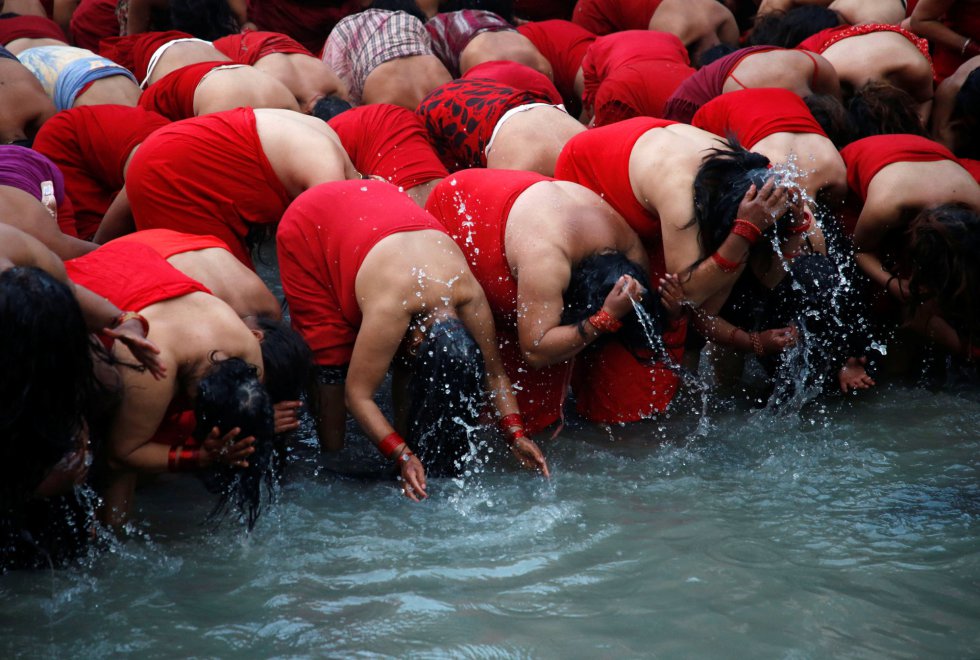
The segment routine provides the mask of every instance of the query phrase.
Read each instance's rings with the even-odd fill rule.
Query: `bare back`
[[[746,88],[780,87],[792,91],[802,98],[814,93],[828,93],[839,96],[839,88],[830,82],[837,83],[837,76],[835,72],[831,78],[834,67],[822,56],[812,53],[788,49],[779,49],[749,54],[733,69],[724,83],[723,92],[727,93]]]
[[[774,163],[784,163],[792,161],[803,172],[802,183],[809,196],[816,199],[819,193],[827,193],[835,200],[842,200],[847,193],[846,166],[839,152],[830,140],[824,136],[811,133],[783,133],[769,135],[752,146],[751,150],[766,156]]]
[[[483,32],[476,35],[466,46],[460,55],[460,70],[463,75],[471,68],[485,62],[496,61],[514,61],[536,70],[553,80],[553,70],[551,65],[528,38],[515,31],[504,30]]]
[[[220,248],[207,248],[174,254],[166,260],[178,270],[207,287],[213,295],[225,302],[242,318],[250,316],[270,316],[277,319],[281,318],[281,311],[278,301],[258,275],[246,266],[227,250]]]
[[[260,58],[253,67],[282,82],[295,97],[300,111],[307,114],[311,113],[315,104],[322,98],[335,95],[348,99],[348,93],[344,85],[328,65],[318,58],[299,53],[273,53]]]
[[[187,41],[173,44],[167,47],[151,71],[146,84],[151,85],[175,70],[194,64],[206,62],[233,62],[230,58],[219,51],[210,44],[197,41]]]
[[[276,79],[250,66],[236,66],[229,68],[221,68],[210,71],[197,86],[194,93],[194,112],[196,116],[213,113],[245,106],[256,108],[275,108],[295,111],[299,110],[296,98],[285,85]]]
[[[582,124],[565,112],[551,106],[540,106],[514,114],[500,125],[491,147],[487,153],[487,167],[497,169],[511,169],[537,172],[549,176],[554,176],[556,161],[562,150],[571,138],[586,130]]]
[[[424,97],[434,89],[452,80],[452,76],[438,58],[433,55],[418,55],[388,60],[373,69],[364,82],[362,100],[364,105],[386,103],[400,106],[414,112]]]
[[[891,31],[882,31],[842,39],[825,50],[822,54],[835,68],[841,81],[856,90],[873,81],[890,83],[908,92],[920,103],[930,100],[933,95],[932,69],[929,62],[918,48],[902,35]]]

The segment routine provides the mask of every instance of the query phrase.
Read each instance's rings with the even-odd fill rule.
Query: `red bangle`
[[[521,438],[526,437],[526,434],[522,417],[518,412],[502,417],[499,422],[499,427],[501,431],[505,436],[508,445],[512,445]]]
[[[716,263],[723,272],[728,273],[734,273],[741,267],[741,263],[729,260],[722,256],[717,251],[711,255],[711,259]]]
[[[197,470],[200,466],[200,449],[195,448],[191,449],[187,449],[184,445],[180,445],[171,447],[168,453],[168,471],[173,472],[184,472]]]
[[[595,329],[601,333],[614,333],[621,329],[623,323],[611,315],[602,308],[589,318],[589,322]]]
[[[764,356],[764,352],[759,334],[760,333],[755,332],[751,332],[750,336],[752,347],[755,354],[760,357]]]
[[[812,224],[812,216],[808,211],[804,211],[804,217],[803,221],[796,225],[791,225],[786,228],[786,231],[791,234],[802,234],[809,230]]]
[[[133,311],[123,311],[113,319],[109,327],[111,329],[115,329],[127,321],[135,319],[139,321],[143,330],[144,337],[148,336],[149,328],[149,323],[146,318],[137,312]]]
[[[731,233],[744,239],[751,245],[754,245],[762,235],[762,230],[750,222],[742,219],[736,219],[731,230]]]
[[[404,443],[404,439],[396,432],[393,432],[381,440],[377,447],[380,453],[387,458],[392,459],[396,458],[395,453],[398,448]]]

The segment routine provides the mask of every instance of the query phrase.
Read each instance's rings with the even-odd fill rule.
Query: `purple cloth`
[[[35,196],[39,201],[43,201],[41,184],[45,181],[53,181],[55,199],[59,208],[63,204],[65,196],[64,178],[58,167],[50,160],[41,154],[30,149],[15,145],[0,145],[0,185],[14,187]]]
[[[697,110],[707,102],[722,94],[724,85],[728,77],[745,56],[764,51],[775,50],[773,46],[762,45],[743,48],[722,57],[701,68],[681,83],[667,101],[664,108],[664,118],[679,122],[690,123]]]

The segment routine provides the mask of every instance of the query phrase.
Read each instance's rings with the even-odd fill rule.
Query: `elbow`
[[[523,356],[526,363],[534,370],[539,370],[560,361],[555,359],[551,356],[539,350],[533,350],[529,351],[524,351]]]

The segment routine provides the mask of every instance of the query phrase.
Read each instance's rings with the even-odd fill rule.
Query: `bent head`
[[[855,139],[855,128],[851,117],[841,101],[832,95],[824,94],[810,94],[802,99],[829,139],[833,142],[835,147],[841,149]]]
[[[16,504],[31,496],[41,481],[60,461],[77,453],[87,433],[86,418],[97,398],[99,389],[94,374],[88,332],[80,309],[71,290],[46,272],[36,268],[15,267],[0,273],[0,375],[0,499],[5,507]]]
[[[338,96],[330,95],[319,99],[314,105],[311,111],[311,114],[325,122],[346,111],[352,109],[352,105],[348,102]]]
[[[258,331],[263,364],[263,383],[273,403],[284,401],[298,400],[309,380],[312,370],[313,359],[311,350],[303,339],[288,323],[265,316],[248,318],[245,322],[252,329]]]
[[[853,94],[847,102],[847,108],[856,131],[856,139],[877,135],[902,133],[926,136],[926,132],[917,111],[918,104],[909,93],[888,83],[872,81],[867,83]]]
[[[916,306],[928,300],[935,300],[946,320],[973,343],[980,343],[980,261],[976,258],[980,251],[980,214],[963,204],[947,204],[924,210],[910,223],[907,233],[912,269],[910,281],[911,305]]]
[[[600,310],[608,294],[623,275],[628,275],[636,280],[647,292],[640,304],[652,321],[654,334],[661,335],[664,328],[664,313],[658,295],[652,291],[649,278],[643,268],[638,264],[629,260],[623,252],[613,251],[588,256],[573,267],[569,284],[564,295],[564,307],[561,320],[563,324],[581,323]],[[635,310],[622,319],[623,326],[617,333],[600,337],[593,345],[599,344],[614,338],[622,342],[625,347],[635,354],[646,353],[652,348],[642,323]]]
[[[814,5],[807,5],[794,8],[786,12],[770,12],[758,18],[749,37],[748,45],[770,45],[786,48],[794,48],[806,39],[825,29],[836,27],[842,24],[840,14],[826,7]]]
[[[418,348],[415,360],[412,381],[412,397],[409,416],[410,422],[408,441],[431,476],[450,476],[458,474],[463,467],[461,459],[470,452],[470,431],[478,425],[480,415],[487,401],[484,383],[486,372],[483,354],[472,335],[458,318],[446,317],[433,323]]]
[[[255,436],[255,452],[247,458],[248,468],[242,468],[218,464],[201,476],[208,491],[220,495],[212,516],[222,515],[232,503],[251,531],[261,511],[263,483],[271,500],[273,455],[275,451],[273,410],[269,394],[259,381],[256,368],[237,358],[231,358],[217,362],[199,384],[195,404],[196,425],[193,437],[201,443],[216,426],[223,435],[237,427],[241,429],[237,439]]]

